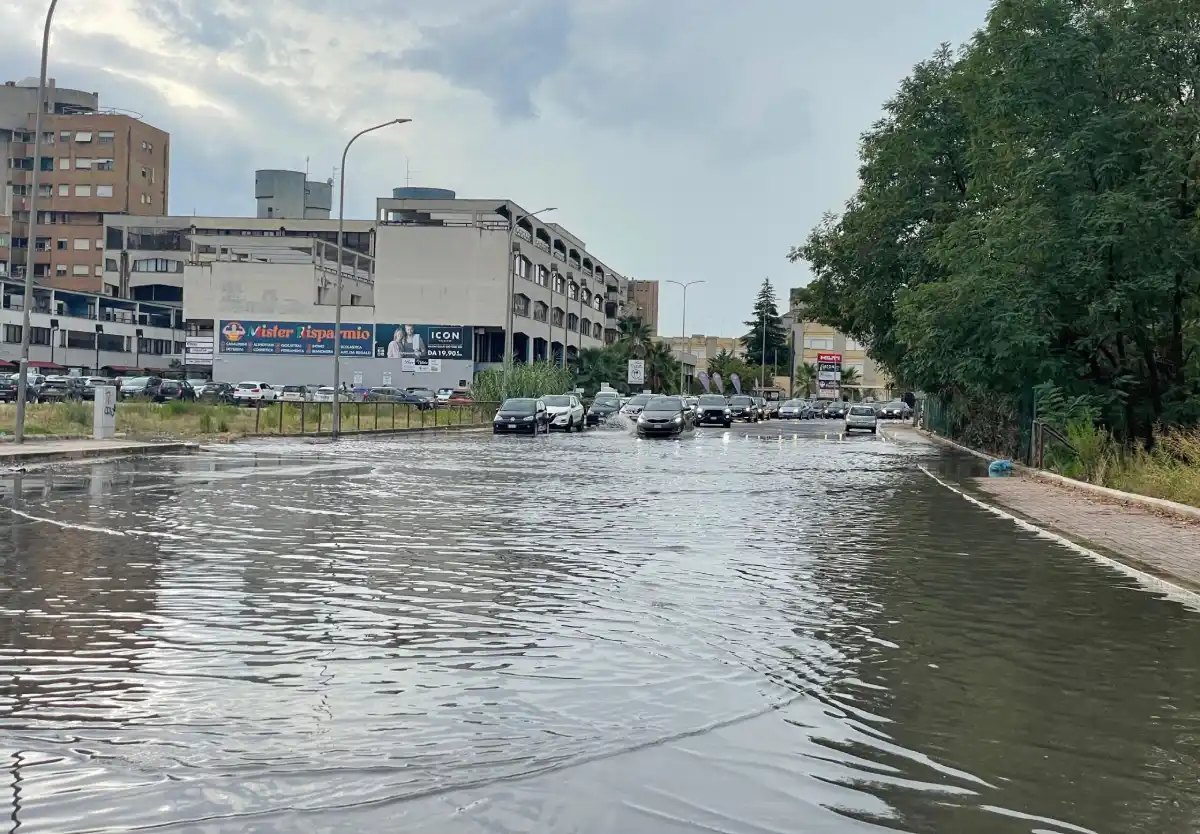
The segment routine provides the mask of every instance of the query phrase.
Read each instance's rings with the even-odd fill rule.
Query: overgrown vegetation
[[[506,397],[534,397],[550,394],[563,394],[572,388],[572,373],[554,362],[536,362],[528,364],[520,363],[512,365],[506,384],[503,369],[489,369],[476,374],[471,389],[473,399],[478,402],[502,402]]]
[[[618,341],[601,349],[583,349],[569,363],[574,385],[583,388],[586,395],[592,395],[605,383],[624,394],[648,388],[660,393],[679,393],[681,367],[666,343],[653,341],[649,328],[637,316],[622,317],[618,323]],[[645,360],[645,384],[631,386],[626,383],[628,363],[632,359]]]
[[[1069,435],[1079,442],[1079,476],[1191,501],[1200,414],[1200,261],[1197,208],[1200,203],[1200,117],[1195,80],[1200,76],[1200,19],[1194,3],[1164,0],[1123,3],[1106,0],[998,0],[981,31],[957,53],[946,46],[912,72],[886,107],[885,116],[862,137],[859,189],[840,215],[829,215],[789,257],[809,262],[816,279],[799,294],[808,315],[870,345],[872,356],[904,386],[923,391],[941,404],[951,434],[1012,455],[1027,435],[1039,384],[1086,408],[1069,418]]]
[[[183,402],[161,404],[121,402],[117,410],[116,430],[119,435],[140,439],[191,439],[222,436],[228,438],[258,434],[295,435],[330,431],[332,419],[332,404],[308,404],[302,409],[299,404],[266,405],[256,414],[257,409]],[[342,430],[347,433],[364,430],[488,423],[496,404],[480,402],[477,406],[433,409],[424,411],[402,404],[372,403],[342,404]],[[93,410],[91,403],[58,403],[28,406],[26,418],[26,433],[30,436],[92,436]],[[0,432],[11,435],[15,427],[15,405],[0,405]]]

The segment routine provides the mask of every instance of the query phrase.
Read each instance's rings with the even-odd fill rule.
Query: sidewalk
[[[199,444],[188,442],[156,442],[113,440],[75,439],[41,440],[30,439],[25,444],[0,443],[0,466],[17,466],[29,463],[43,463],[103,457],[181,453],[191,453],[199,449]]]
[[[1200,523],[1132,503],[1106,497],[1078,488],[1018,473],[1008,477],[972,479],[972,484],[984,499],[1038,526],[1150,573],[1200,591]],[[949,441],[921,433],[909,426],[888,426],[887,434],[897,441],[947,447]]]

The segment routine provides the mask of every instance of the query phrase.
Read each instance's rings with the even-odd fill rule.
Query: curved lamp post
[[[691,345],[687,338],[686,323],[686,296],[688,287],[696,284],[705,283],[705,280],[701,279],[685,283],[672,280],[667,280],[663,283],[673,284],[679,286],[683,289],[682,316],[682,326],[681,336],[683,340],[683,347],[687,347]],[[685,374],[684,364],[681,357],[680,395],[685,396],[684,386]],[[680,353],[687,353],[686,349]]]
[[[413,121],[407,118],[397,118],[362,130],[350,138],[344,149],[341,160],[339,191],[339,208],[337,234],[337,252],[338,262],[336,288],[333,385],[333,413],[331,435],[336,439],[340,434],[341,417],[340,376],[343,274],[344,210],[346,159],[350,148],[357,139],[366,134],[389,126],[403,124]]]

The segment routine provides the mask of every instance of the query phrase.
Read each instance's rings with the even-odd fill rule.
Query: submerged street
[[[11,832],[138,831],[705,832],[1186,832],[1200,827],[1200,615],[1187,595],[1170,595],[964,500],[918,468],[958,485],[979,468],[916,441],[863,435],[837,441],[838,422],[769,423],[700,430],[680,440],[639,441],[619,429],[521,439],[481,433],[343,441],[242,443],[187,457],[95,464],[0,478],[0,621],[6,637],[0,662],[0,721]]]

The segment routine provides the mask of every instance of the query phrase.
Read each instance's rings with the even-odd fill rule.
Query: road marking
[[[1144,586],[1194,610],[1200,610],[1200,593],[1139,569],[1120,561],[1103,555],[1054,532],[1047,530],[995,506],[984,502],[939,478],[923,465],[918,465],[918,469],[937,483],[979,507],[1011,522],[1023,529],[1041,536],[1138,580]]]

